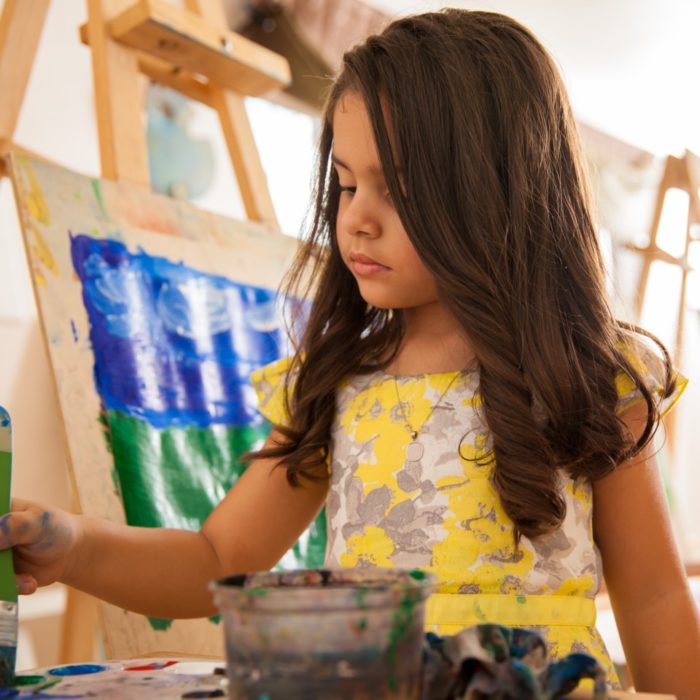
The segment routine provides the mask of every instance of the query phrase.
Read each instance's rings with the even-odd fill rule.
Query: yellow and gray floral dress
[[[601,584],[601,561],[592,533],[592,490],[589,483],[576,483],[562,473],[560,484],[568,505],[565,520],[556,532],[533,540],[522,538],[518,552],[513,545],[513,523],[502,508],[490,478],[492,467],[477,460],[491,448],[489,433],[479,411],[479,371],[394,377],[383,372],[356,377],[339,387],[330,458],[331,483],[326,505],[327,537],[326,567],[371,566],[421,568],[436,575],[439,590],[428,600],[425,629],[449,635],[467,626],[485,622],[534,628],[546,638],[550,654],[558,659],[572,652],[589,653],[600,661],[613,682],[616,677],[603,642],[595,627],[595,596]],[[251,378],[260,398],[260,412],[274,424],[285,424],[283,392],[289,360],[282,360],[255,373]],[[621,411],[641,399],[629,379],[621,375],[617,380]],[[419,460],[408,462],[406,449],[411,441],[407,423],[416,431],[424,452]],[[678,389],[661,409],[666,411],[684,388],[685,380],[679,378]]]

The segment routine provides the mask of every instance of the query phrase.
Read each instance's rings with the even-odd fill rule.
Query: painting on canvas
[[[296,251],[297,241],[254,224],[239,222],[199,210],[192,205],[121,184],[87,177],[38,160],[19,157],[12,159],[12,174],[40,316],[54,376],[69,450],[69,459],[82,511],[135,525],[197,528],[245,468],[239,456],[262,443],[270,427],[257,411],[255,394],[249,380],[250,372],[291,352],[282,320],[289,308],[275,292]],[[104,606],[108,651],[113,656],[132,656],[167,650],[199,654],[221,653],[222,635],[216,620],[176,621],[147,618]],[[317,566],[322,562],[325,539],[323,519],[319,518],[284,560],[286,566]]]

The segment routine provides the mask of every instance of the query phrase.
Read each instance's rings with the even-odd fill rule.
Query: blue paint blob
[[[59,676],[69,676],[93,674],[107,670],[107,666],[96,664],[73,664],[52,669],[48,671],[48,675]]]
[[[95,357],[95,383],[106,407],[146,421],[156,429],[187,426],[208,427],[215,424],[234,426],[263,424],[249,377],[251,372],[290,352],[276,291],[237,283],[222,276],[207,274],[168,259],[149,255],[142,250],[132,254],[122,242],[79,234],[71,236],[71,252],[74,268],[83,285],[83,298],[90,322],[90,341]],[[294,314],[304,315],[304,306],[296,303]],[[290,303],[284,313],[292,313]]]
[[[77,328],[73,320],[71,320],[70,324],[74,342],[78,342],[79,336],[78,338]]]

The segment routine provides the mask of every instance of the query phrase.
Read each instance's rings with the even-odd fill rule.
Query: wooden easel
[[[700,223],[700,157],[687,150],[682,157],[667,156],[662,177],[658,190],[648,243],[643,247],[631,245],[628,247],[642,256],[642,265],[635,297],[635,313],[638,323],[641,318],[648,286],[651,267],[654,262],[660,261],[681,269],[681,283],[677,309],[674,345],[671,350],[676,365],[681,366],[683,355],[687,281],[688,275],[692,270],[689,258],[690,246],[693,241],[693,230],[695,225]],[[683,253],[678,258],[672,255],[658,245],[658,234],[667,191],[674,188],[686,191],[689,196],[689,204]],[[675,435],[675,411],[665,419],[667,441],[672,449]]]
[[[638,321],[641,316],[646,295],[652,262],[661,261],[679,268],[682,276],[677,319],[675,340],[673,352],[677,365],[681,362],[682,356],[687,278],[692,269],[689,260],[690,245],[693,241],[693,226],[700,223],[700,157],[687,150],[682,158],[668,156],[665,163],[663,175],[658,189],[653,218],[648,242],[646,246],[630,246],[632,250],[642,255],[642,266],[635,298],[635,311]],[[686,191],[689,196],[689,205],[685,239],[682,254],[677,258],[658,246],[658,236],[662,213],[667,192],[674,188]]]
[[[213,108],[217,112],[240,190],[247,217],[278,230],[278,223],[243,101],[245,95],[260,95],[288,84],[290,79],[289,65],[284,58],[228,30],[221,0],[186,0],[182,9],[163,0],[87,0],[88,22],[83,34],[91,49],[102,177],[149,187],[147,146],[142,121],[143,107],[139,84],[140,73]],[[29,152],[12,140],[50,0],[5,0],[0,25],[0,156],[10,150]]]
[[[286,59],[228,30],[222,0],[184,0],[184,7],[173,6],[165,0],[87,0],[88,21],[80,34],[91,50],[102,177],[149,188],[148,154],[143,119],[143,101],[140,86],[140,73],[212,108],[217,112],[248,219],[265,224],[272,234],[280,230],[244,103],[244,95],[258,96],[290,83],[290,71]],[[36,155],[12,141],[50,0],[5,0],[0,23],[0,175],[6,174],[3,156],[10,152]],[[93,657],[98,613],[94,598],[69,588],[60,662],[85,660]],[[76,494],[76,509],[81,510]]]

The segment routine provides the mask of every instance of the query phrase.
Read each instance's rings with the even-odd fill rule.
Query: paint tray
[[[360,700],[365,698],[416,699],[420,696],[421,666],[425,601],[434,588],[434,579],[420,571],[411,572],[393,569],[304,570],[248,574],[221,579],[210,585],[224,624],[230,697],[248,700],[310,700]]]

